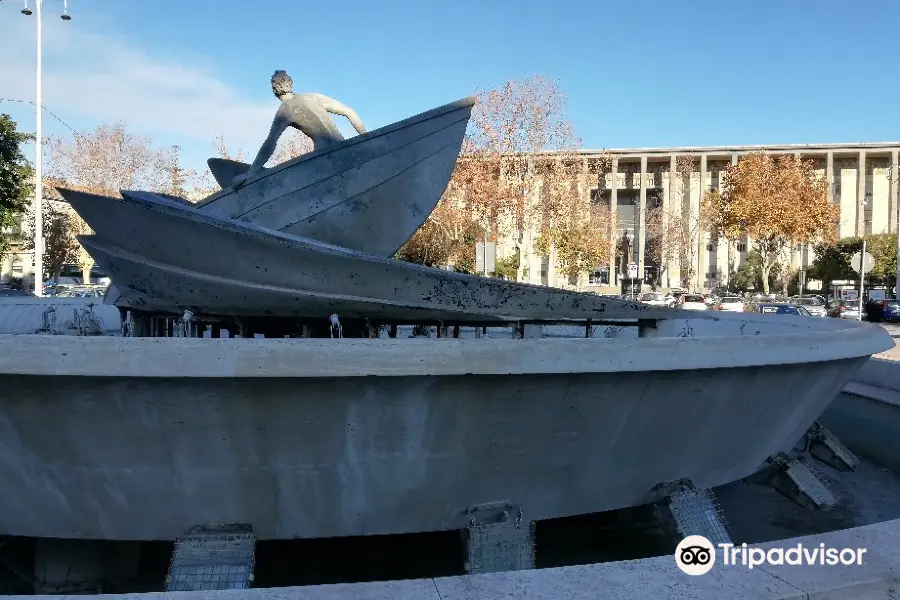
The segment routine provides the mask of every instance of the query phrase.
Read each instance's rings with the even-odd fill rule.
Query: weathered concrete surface
[[[847,384],[843,391],[822,415],[822,421],[858,454],[900,473],[900,438],[897,434],[900,429],[900,361],[887,358],[873,358],[864,363]],[[877,356],[896,356],[898,348],[894,348]]]
[[[390,257],[421,225],[434,208],[444,191],[456,162],[474,102],[474,98],[466,98],[302,156],[267,170],[239,190],[227,189],[196,205],[198,209],[212,216],[242,220],[295,235],[302,236],[384,257]]]
[[[105,305],[102,298],[6,297],[0,299],[0,334],[34,334],[43,324],[43,312],[52,305],[56,310],[56,327],[58,333],[75,333],[69,327],[74,318],[74,310],[86,308],[89,304],[93,304],[94,314],[101,318],[103,331],[107,334],[120,331],[120,320],[119,311],[115,306]]]
[[[636,327],[625,327],[633,337],[591,338],[499,339],[279,339],[103,338],[91,339],[0,336],[0,373],[27,375],[220,378],[293,378],[432,376],[542,374],[576,374],[729,369],[737,367],[793,365],[867,357],[893,343],[882,330],[835,319],[749,317],[709,320],[688,318],[662,321],[645,338],[636,337]],[[82,360],[88,354],[93,360]]]
[[[791,448],[867,355],[885,347],[884,331],[842,322],[797,318],[820,330],[756,336],[757,327],[784,328],[780,320],[760,319],[743,337],[709,336],[713,326],[700,319],[689,338],[494,340],[272,340],[0,337],[0,480],[18,491],[0,499],[0,533],[56,537],[127,539],[172,539],[199,522],[248,522],[262,539],[458,529],[468,506],[501,498],[519,502],[530,520],[607,510],[642,503],[656,483],[688,477],[704,488],[720,485],[754,473],[770,454]],[[660,324],[659,334],[680,332],[685,323]],[[738,323],[719,322],[725,333]]]
[[[116,304],[146,310],[157,309],[179,313],[186,308],[197,314],[326,317],[336,311],[341,317],[482,320],[487,317],[566,319],[571,318],[664,318],[678,315],[680,311],[563,290],[444,271],[366,254],[308,239],[279,233],[253,225],[217,219],[171,201],[130,198],[119,200],[69,190],[61,191],[97,234],[80,239],[101,266],[106,269],[124,296]],[[700,314],[691,318],[717,318]]]
[[[762,549],[795,547],[798,543],[809,549],[823,544],[830,548],[867,548],[863,564],[850,566],[762,566],[751,570],[741,566],[722,566],[719,554],[715,568],[706,575],[691,577],[678,570],[672,555],[643,560],[491,574],[415,580],[244,590],[91,596],[78,596],[90,600],[193,600],[201,598],[220,600],[325,600],[350,597],[366,600],[492,600],[500,598],[527,598],[533,600],[557,600],[561,598],[576,600],[652,598],[711,600],[746,599],[793,600],[819,599],[842,600],[888,600],[895,597],[900,575],[900,519],[869,526],[758,545]],[[24,600],[35,596],[11,597]]]

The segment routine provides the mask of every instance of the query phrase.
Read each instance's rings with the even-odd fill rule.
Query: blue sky
[[[45,105],[78,130],[119,118],[160,144],[181,144],[188,167],[201,168],[217,133],[232,145],[254,154],[277,105],[267,83],[273,69],[288,69],[297,89],[327,93],[354,107],[371,129],[511,79],[538,73],[557,80],[570,100],[569,115],[586,148],[879,141],[900,139],[900,77],[896,47],[900,1],[758,0],[753,2],[686,0],[631,2],[455,0],[451,2],[396,0],[311,3],[299,0],[70,0],[71,22],[59,21],[62,0],[45,0]],[[0,97],[31,100],[34,92],[34,21],[19,15],[19,2],[0,2]],[[0,111],[10,112],[29,130],[34,122],[26,106],[0,102]],[[63,127],[48,117],[49,133],[64,134]]]

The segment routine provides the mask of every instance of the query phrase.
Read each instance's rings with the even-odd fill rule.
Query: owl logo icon
[[[715,563],[715,550],[713,545],[706,537],[695,535],[684,538],[678,545],[675,551],[675,561],[677,566],[685,573],[692,576],[702,575],[707,573],[711,570]]]

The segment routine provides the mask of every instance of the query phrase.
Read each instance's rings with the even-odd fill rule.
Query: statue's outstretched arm
[[[275,152],[279,138],[289,124],[279,113],[274,119],[268,135],[251,166],[250,170],[254,172],[262,169]]]
[[[270,131],[266,139],[262,145],[256,157],[247,172],[235,176],[231,183],[232,187],[236,189],[242,186],[250,179],[263,169],[264,166],[273,155],[280,137],[289,124],[287,120],[282,117],[280,113],[277,113],[271,126]]]
[[[319,99],[327,112],[339,115],[346,117],[354,128],[359,134],[363,134],[367,131],[363,123],[357,114],[353,109],[334,99],[323,95],[318,95]]]

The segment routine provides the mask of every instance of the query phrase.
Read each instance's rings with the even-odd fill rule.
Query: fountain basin
[[[249,522],[260,539],[400,533],[454,529],[465,525],[467,506],[498,500],[517,501],[531,521],[645,504],[654,485],[687,477],[703,488],[717,486],[751,475],[773,454],[790,449],[870,355],[894,346],[891,337],[879,327],[840,320],[725,313],[719,318],[658,320],[655,329],[613,328],[610,338],[496,339],[233,339],[0,336],[0,479],[14,492],[0,497],[0,534],[93,539],[170,540],[201,522]]]

